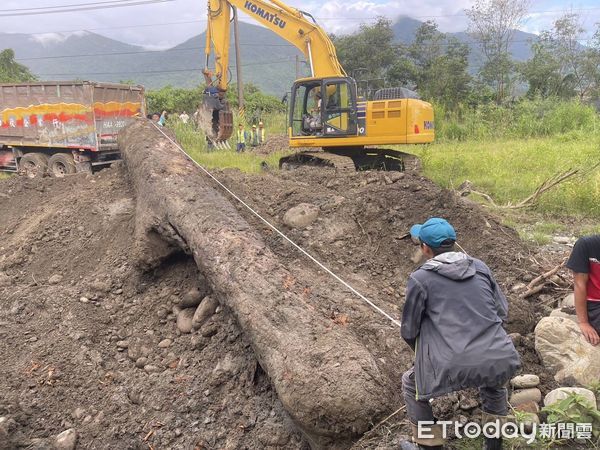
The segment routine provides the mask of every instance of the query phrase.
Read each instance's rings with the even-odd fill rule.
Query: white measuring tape
[[[151,123],[164,137],[174,145],[192,162],[229,194],[246,208],[254,215],[299,251],[316,264],[327,273],[347,288],[376,311],[391,321],[395,325],[400,328],[401,324],[398,320],[394,318],[358,291],[309,253],[293,241],[245,202],[220,181],[198,162],[191,158],[179,144],[172,139],[160,128],[155,123]]]

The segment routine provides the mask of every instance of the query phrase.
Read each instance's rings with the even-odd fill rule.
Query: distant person
[[[264,124],[261,120],[258,125],[258,132],[257,130],[258,138],[258,145],[262,145],[265,144],[266,140],[266,131],[264,127]]]
[[[285,105],[289,104],[288,103],[288,93],[285,93],[281,100],[281,103]]]
[[[156,113],[153,113],[150,117],[151,120],[157,124],[160,119],[160,114]]]
[[[258,134],[258,133],[256,125],[252,125],[250,137],[250,144],[252,147],[256,147],[259,145]]]
[[[246,147],[246,143],[248,136],[243,124],[241,122],[238,126],[237,137],[237,152],[239,153],[245,151]]]
[[[162,126],[160,127],[164,126],[167,118],[167,111],[164,110],[160,116],[158,120],[157,125]]]
[[[574,282],[575,308],[580,330],[587,341],[596,347],[600,342],[600,235],[593,235],[579,238],[574,246],[566,266],[573,272]]]
[[[179,119],[180,119],[182,123],[187,124],[190,118],[186,111],[183,111],[181,115],[180,113]]]

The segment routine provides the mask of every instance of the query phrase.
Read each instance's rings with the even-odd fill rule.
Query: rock
[[[135,366],[138,368],[143,369],[145,365],[146,365],[148,361],[147,357],[139,357],[135,362]]]
[[[403,172],[392,171],[387,173],[387,177],[394,183],[404,178],[405,177],[405,173]]]
[[[160,342],[159,341],[158,347],[161,348],[167,348],[171,346],[172,342],[172,340],[170,339],[165,339]]]
[[[80,302],[85,303],[89,303],[90,300],[87,297],[83,296],[79,298]]]
[[[565,245],[570,243],[571,241],[572,240],[568,237],[564,236],[555,236],[554,235],[553,240],[556,244],[561,244]]]
[[[521,334],[517,333],[513,333],[509,334],[509,336],[512,340],[514,345],[516,346],[521,345],[523,338]]]
[[[595,347],[588,343],[582,335],[577,324],[569,319],[558,317],[544,317],[535,328],[535,347],[545,367],[555,373],[555,380],[561,383],[588,385],[597,381],[600,370],[600,346]]]
[[[592,391],[584,388],[572,387],[561,387],[550,392],[545,396],[544,401],[544,406],[549,406],[566,398],[572,393],[575,393],[582,396],[589,402],[591,407],[597,408],[596,397]]]
[[[198,306],[206,295],[208,295],[209,290],[207,286],[201,286],[200,288],[196,287],[189,290],[184,295],[180,300],[179,304],[180,308],[190,308]]]
[[[288,210],[283,217],[284,224],[291,228],[305,228],[313,223],[317,218],[319,214],[319,208],[314,205],[306,203],[302,203]]]
[[[570,308],[574,308],[575,307],[574,300],[574,293],[570,293],[562,299],[559,303],[559,307],[562,308],[566,307]]]
[[[215,312],[219,304],[212,296],[206,296],[197,308],[193,316],[192,322],[193,328],[197,329],[201,327]]]
[[[57,435],[55,439],[54,446],[57,450],[71,450],[75,449],[77,442],[78,437],[77,433],[75,429],[71,428],[71,429],[66,430]]]
[[[150,374],[151,373],[157,373],[162,372],[162,369],[160,367],[153,365],[148,365],[144,366],[144,371]]]
[[[85,413],[85,411],[83,408],[79,407],[73,411],[72,416],[73,418],[78,420],[84,417]]]
[[[128,349],[128,356],[132,361],[136,361],[142,357],[148,357],[152,350],[150,346],[145,344],[145,342],[138,338],[134,340],[129,342]]]
[[[182,333],[190,333],[192,330],[192,323],[195,311],[195,308],[188,308],[180,311],[180,312],[177,316],[177,326],[178,330]]]
[[[200,332],[203,337],[211,337],[218,333],[218,327],[215,323],[207,325],[207,326],[202,328]]]
[[[512,406],[515,407],[522,404],[533,401],[537,403],[541,402],[542,396],[541,391],[537,388],[531,388],[513,392],[511,396],[509,401]]]
[[[521,389],[532,388],[537,387],[540,383],[540,378],[536,375],[530,374],[526,374],[515,377],[511,380],[511,384],[514,388]]]
[[[537,414],[540,410],[539,404],[538,403],[534,401],[530,401],[530,402],[523,403],[514,407],[514,409],[520,411],[529,413],[533,413]]]
[[[121,351],[128,348],[129,344],[129,342],[125,340],[121,340],[116,343],[117,346]]]
[[[525,290],[527,286],[523,283],[517,283],[511,288],[511,292],[516,293],[520,292]]]
[[[573,321],[577,324],[578,324],[578,320],[576,315],[570,314],[566,312],[559,308],[553,310],[552,311],[549,316],[550,317],[560,317],[568,319]]]
[[[54,274],[56,275],[52,275],[48,280],[48,283],[51,285],[55,285],[60,283],[63,279],[63,276],[58,274]]]

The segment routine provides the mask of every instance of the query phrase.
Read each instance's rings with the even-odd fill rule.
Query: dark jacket
[[[485,263],[462,253],[448,252],[429,260],[410,275],[407,287],[406,300],[403,311],[401,334],[404,339],[416,352],[415,373],[418,400],[423,400],[466,388],[488,386],[493,387],[503,385],[514,375],[520,366],[520,360],[512,341],[503,328],[502,323],[507,317],[508,303]]]

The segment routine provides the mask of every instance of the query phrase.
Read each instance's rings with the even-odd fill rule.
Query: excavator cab
[[[311,78],[296,81],[292,87],[290,109],[290,128],[292,137],[304,137],[313,136],[321,138],[330,138],[356,136],[358,132],[356,84],[352,78],[344,77],[333,77],[329,78]]]

